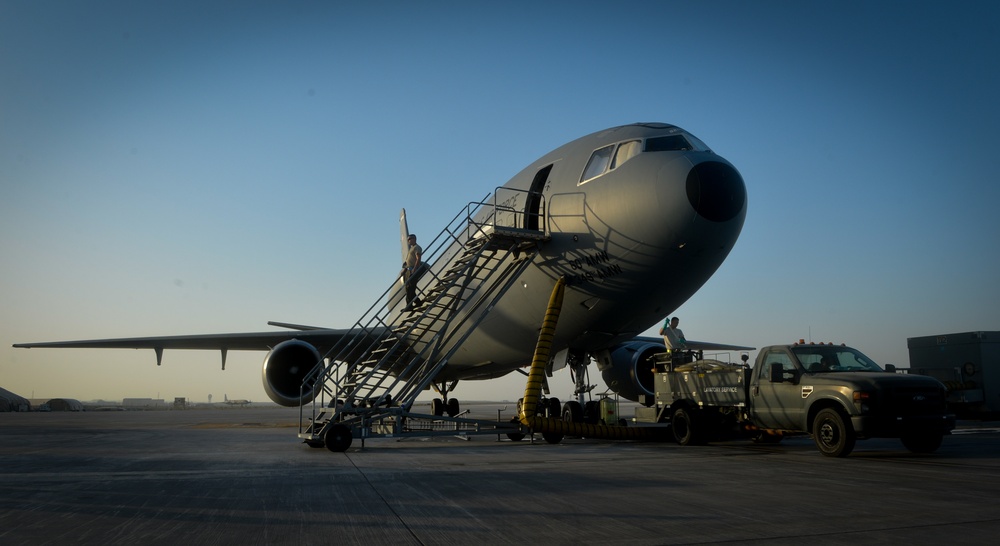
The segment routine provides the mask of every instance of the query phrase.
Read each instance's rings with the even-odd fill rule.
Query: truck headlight
[[[864,414],[870,412],[870,403],[873,398],[872,393],[868,391],[853,391],[853,400],[860,413]]]

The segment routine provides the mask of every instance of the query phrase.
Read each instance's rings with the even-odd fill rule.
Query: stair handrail
[[[343,337],[330,347],[304,379],[299,392],[304,395],[307,389],[314,393],[312,404],[314,417],[317,403],[324,404],[326,393],[334,399],[341,388],[345,377],[358,367],[363,356],[350,363],[345,357],[357,350],[354,345],[368,339],[368,345],[359,351],[359,355],[371,354],[372,349],[392,334],[392,325],[386,320],[392,313],[389,305],[394,291],[399,290],[397,277],[355,323],[351,334]],[[432,279],[434,283],[440,282],[439,274],[448,268],[459,251],[480,233],[495,232],[497,227],[525,228],[528,211],[520,212],[511,204],[499,202],[501,192],[525,193],[531,196],[532,192],[510,188],[498,187],[492,194],[493,198],[467,204],[428,245],[429,278],[421,280],[425,288]],[[534,194],[539,201],[537,214],[539,219],[537,232],[546,233],[544,206],[544,197],[538,192]],[[511,221],[501,226],[498,222],[502,215],[510,215]],[[452,257],[447,257],[447,250],[455,248]],[[387,351],[387,357],[396,347],[398,343]],[[473,264],[478,261],[478,255],[469,262]],[[391,390],[399,380],[398,380],[386,389]],[[334,389],[326,386],[332,381]],[[300,433],[302,416],[300,408]],[[516,225],[521,217],[521,226]]]

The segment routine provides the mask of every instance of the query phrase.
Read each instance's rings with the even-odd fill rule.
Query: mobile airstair
[[[372,305],[346,336],[331,348],[303,380],[300,395],[313,400],[300,408],[299,437],[311,446],[344,452],[355,438],[449,435],[517,433],[518,423],[463,418],[447,401],[447,386],[435,381],[438,374],[536,256],[541,242],[548,240],[541,194],[524,195],[540,205],[531,216],[503,204],[528,201],[513,195],[527,192],[499,187],[491,199],[466,206],[425,249],[423,262],[432,264],[419,279],[417,295],[421,303],[409,311],[403,309],[402,283],[397,281]],[[432,387],[442,390],[446,400],[434,400],[430,414],[411,411],[419,394]]]

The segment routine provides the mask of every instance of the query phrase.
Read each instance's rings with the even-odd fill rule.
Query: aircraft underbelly
[[[459,377],[468,374],[500,373],[529,365],[554,280],[563,275],[570,279],[552,348],[557,351],[567,347],[589,351],[595,351],[630,339],[661,320],[695,293],[722,261],[729,250],[710,252],[689,247],[690,253],[676,252],[660,258],[661,264],[656,269],[635,263],[643,256],[657,255],[656,251],[645,245],[635,245],[633,249],[615,256],[603,250],[549,252],[550,247],[560,249],[554,240],[535,258],[535,262],[509,290],[452,357],[443,376]]]

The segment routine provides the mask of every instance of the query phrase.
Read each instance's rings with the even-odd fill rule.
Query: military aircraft
[[[232,400],[228,399],[228,395],[224,395],[224,403],[228,405],[238,406],[243,407],[251,404],[251,401],[247,399],[234,399]]]
[[[665,349],[661,338],[638,336],[689,299],[724,262],[741,232],[747,210],[746,187],[737,169],[689,132],[666,123],[637,123],[602,130],[565,144],[535,161],[485,198],[466,207],[423,249],[428,271],[418,280],[419,304],[414,310],[403,306],[401,281],[395,281],[352,328],[336,329],[270,321],[280,331],[14,344],[24,348],[153,348],[159,366],[164,349],[220,349],[224,370],[227,350],[267,350],[262,371],[263,387],[271,400],[285,406],[304,405],[321,394],[348,406],[376,398],[383,403],[412,404],[417,391],[433,388],[443,396],[433,401],[435,415],[459,413],[458,402],[448,396],[461,380],[483,380],[503,376],[529,365],[549,294],[558,278],[567,279],[562,315],[553,339],[549,372],[570,366],[578,400],[566,402],[564,418],[579,419],[580,400],[590,388],[586,370],[593,359],[609,389],[632,401],[653,393],[653,375],[647,359]],[[745,350],[751,348],[689,341],[689,349]],[[407,235],[405,210],[400,219],[402,241]]]

